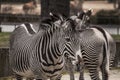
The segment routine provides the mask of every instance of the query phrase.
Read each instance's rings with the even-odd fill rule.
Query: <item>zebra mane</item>
[[[47,18],[47,19],[42,20],[40,24],[40,25],[38,32],[41,28],[42,29],[46,30],[52,26],[53,22],[51,18]]]
[[[36,32],[32,26],[28,23],[23,24],[26,26],[27,30],[30,34],[35,34]]]
[[[41,21],[40,28],[47,30],[49,29],[47,28],[55,27],[55,25],[57,29],[57,27],[61,28],[59,27],[68,28],[65,30],[70,30],[75,31],[76,30],[75,26],[76,28],[76,23],[75,25],[76,22],[70,18],[65,18],[65,17],[61,15],[57,15],[60,16],[56,18],[58,19],[56,20],[53,18],[57,16],[55,15],[53,16],[50,17],[52,18],[48,18]],[[65,26],[64,24],[65,22]],[[60,22],[59,23],[59,21],[60,21]],[[58,24],[58,25],[57,26],[57,24]],[[53,25],[54,25],[54,26],[53,27]],[[67,26],[69,27],[66,27]]]

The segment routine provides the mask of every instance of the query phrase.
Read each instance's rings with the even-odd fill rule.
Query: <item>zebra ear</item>
[[[59,13],[59,18],[63,23],[64,19],[63,16],[60,14]]]
[[[57,14],[50,12],[49,14],[53,20],[59,20],[63,21],[64,19],[62,15],[61,14]]]
[[[82,20],[84,15],[86,14],[84,13],[86,12],[82,11],[78,13],[77,14],[78,18]]]
[[[57,21],[59,19],[59,15],[55,14],[51,12],[49,14],[52,20],[53,21]]]
[[[52,18],[53,14],[51,11],[49,14]]]

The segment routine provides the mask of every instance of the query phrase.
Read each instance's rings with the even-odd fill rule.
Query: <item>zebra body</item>
[[[71,20],[72,19],[77,23],[79,24],[76,26],[80,26],[81,27],[77,27],[81,29],[80,38],[81,53],[78,53],[83,55],[79,57],[79,60],[77,65],[80,71],[80,73],[79,80],[84,80],[84,67],[86,66],[90,73],[91,79],[94,80],[100,80],[99,74],[99,70],[101,70],[102,74],[102,80],[109,80],[109,68],[114,60],[116,50],[116,46],[114,41],[112,37],[107,31],[102,28],[97,26],[87,25],[86,25],[87,23],[85,22],[89,21],[89,16],[91,15],[91,11],[89,10],[86,12],[81,12],[80,15],[75,16],[71,16]],[[73,80],[75,79],[70,79]],[[73,74],[72,76],[74,76]]]
[[[92,26],[92,28],[86,29],[82,32],[80,34],[80,44],[81,48],[80,46],[81,53],[78,53],[82,55],[77,63],[77,67],[79,71],[80,74],[79,79],[80,80],[84,80],[84,68],[86,67],[89,71],[91,78],[91,80],[100,80],[99,73],[100,70],[102,73],[102,80],[109,80],[109,70],[114,60],[116,50],[116,46],[114,41],[110,34],[108,32],[101,28],[100,27]],[[70,79],[70,80],[74,80],[73,67],[66,67],[71,71],[68,71],[72,73],[69,73],[71,78]],[[65,62],[70,66],[74,66],[69,62],[69,63]]]
[[[99,27],[92,27],[94,28],[87,29],[81,33],[81,43],[80,41],[81,47],[81,51],[82,55],[83,63],[84,65],[81,66],[83,67],[85,65],[88,69],[90,73],[91,79],[94,80],[100,80],[99,75],[99,70],[101,70],[102,74],[102,80],[108,80],[109,78],[109,68],[110,64],[114,59],[116,49],[115,51],[116,46],[115,48],[115,43],[114,41],[108,32],[103,29]],[[80,73],[80,76],[79,80],[84,80],[83,75],[84,77],[83,71],[80,71],[81,75]]]
[[[22,76],[29,77],[29,76],[33,77],[34,75],[30,68],[30,54],[32,51],[33,50],[29,48],[32,48],[30,47],[32,42],[31,40],[33,36],[34,35],[30,34],[29,28],[28,30],[27,27],[23,24],[21,25],[17,28],[15,29],[11,36],[10,41],[10,62],[14,72]],[[25,63],[20,63],[23,62]]]
[[[48,78],[55,80],[61,73],[64,67],[64,54],[66,53],[71,57],[75,58],[76,56],[76,51],[78,51],[79,47],[79,39],[77,34],[78,34],[77,30],[76,30],[72,28],[76,27],[70,24],[75,24],[68,21],[66,21],[65,24],[67,23],[68,24],[63,26],[65,27],[60,27],[53,24],[51,24],[51,27],[46,30],[44,30],[40,29],[37,33],[33,34],[30,33],[30,29],[28,29],[28,26],[24,25],[22,25],[14,30],[14,31],[11,36],[10,41],[10,62],[13,70],[16,74],[27,77],[31,77],[38,78],[46,80]]]

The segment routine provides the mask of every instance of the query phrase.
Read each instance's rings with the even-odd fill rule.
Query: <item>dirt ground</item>
[[[110,75],[108,76],[110,76],[109,80],[120,80],[120,69],[114,69],[116,70],[112,70],[110,71]],[[63,75],[61,80],[70,80],[70,76],[68,74],[64,74],[66,75]],[[88,72],[85,72],[85,77],[84,75],[85,80],[91,80]],[[0,78],[0,80],[17,80],[10,77],[6,77],[4,78]],[[75,80],[79,80],[79,73],[75,73]],[[22,80],[27,80],[25,79],[24,79]],[[100,75],[100,77],[101,77],[101,76]],[[48,80],[49,80],[49,79],[48,78]]]
[[[111,69],[110,73],[109,77],[110,76],[109,80],[120,80],[120,70],[112,70]],[[63,74],[62,80],[70,80],[70,78],[68,74],[64,75]],[[85,75],[85,80],[91,80],[88,72],[86,72]],[[79,74],[77,72],[75,75],[75,80],[79,80]]]

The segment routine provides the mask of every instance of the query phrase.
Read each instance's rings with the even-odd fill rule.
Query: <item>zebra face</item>
[[[60,28],[61,28],[61,32],[60,33],[62,34],[57,34],[62,36],[58,39],[59,46],[59,50],[60,49],[62,53],[63,51],[64,56],[68,58],[72,58],[74,61],[76,58],[76,52],[78,51],[79,45],[78,46],[79,42],[79,37],[78,39],[79,33],[77,29],[76,31],[75,25],[76,25],[75,21],[71,19],[68,19],[64,20],[66,19],[62,17],[64,16],[52,14],[52,18],[58,19],[53,23]]]
[[[79,34],[79,32],[80,31],[76,30],[74,21],[72,20],[67,20],[62,24],[61,33],[62,38],[59,40],[57,41],[61,43],[58,43],[61,44],[59,46],[62,51],[64,56],[68,58],[72,58],[70,59],[75,60],[76,58],[76,53],[79,49],[79,36],[78,38]],[[60,42],[64,42],[62,43]]]

